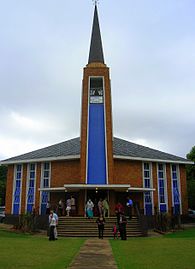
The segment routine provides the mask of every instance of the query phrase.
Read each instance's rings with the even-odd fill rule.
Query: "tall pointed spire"
[[[89,56],[88,63],[90,63],[97,62],[104,63],[103,47],[102,46],[101,36],[98,17],[97,5],[95,4],[94,16],[93,23],[91,39],[91,42]]]

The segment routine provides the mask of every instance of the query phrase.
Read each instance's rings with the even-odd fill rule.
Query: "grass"
[[[11,232],[0,230],[0,269],[14,269],[18,268],[23,269],[52,269],[56,268],[57,269],[66,268],[70,263],[79,250],[85,239],[75,238],[61,238],[56,241],[49,241],[47,237],[41,236],[18,234]]]
[[[126,241],[118,240],[110,240],[114,255],[119,269],[129,269],[127,268],[136,269],[195,269],[195,229],[169,234],[165,236],[149,238],[130,238]]]

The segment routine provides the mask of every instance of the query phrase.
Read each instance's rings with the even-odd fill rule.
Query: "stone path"
[[[108,239],[102,239],[104,240],[98,239],[88,239],[81,248],[78,254],[68,268],[69,269],[87,269],[85,268],[94,269],[101,269],[99,268],[108,269],[116,269],[118,268],[115,261],[113,256],[111,247],[109,242]]]

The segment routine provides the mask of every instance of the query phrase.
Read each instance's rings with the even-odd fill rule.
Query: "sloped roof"
[[[37,150],[24,154],[4,160],[0,164],[8,164],[21,162],[46,161],[69,159],[80,159],[80,137],[72,139]],[[147,147],[140,145],[118,138],[114,138],[113,145],[113,153],[115,158],[127,159],[142,160],[158,161],[184,163],[191,163],[187,159],[173,155]]]

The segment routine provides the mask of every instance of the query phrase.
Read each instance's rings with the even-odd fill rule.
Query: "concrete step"
[[[87,219],[83,217],[60,217],[59,219],[58,230],[58,234],[59,236],[70,237],[97,237],[98,231],[96,222],[96,218],[92,219]],[[142,232],[139,223],[138,219],[134,217],[131,221],[128,221],[126,228],[128,237],[133,237],[142,236]],[[104,233],[105,237],[113,237],[112,230],[113,224],[117,222],[115,217],[110,217],[112,218],[106,218],[105,228]]]

